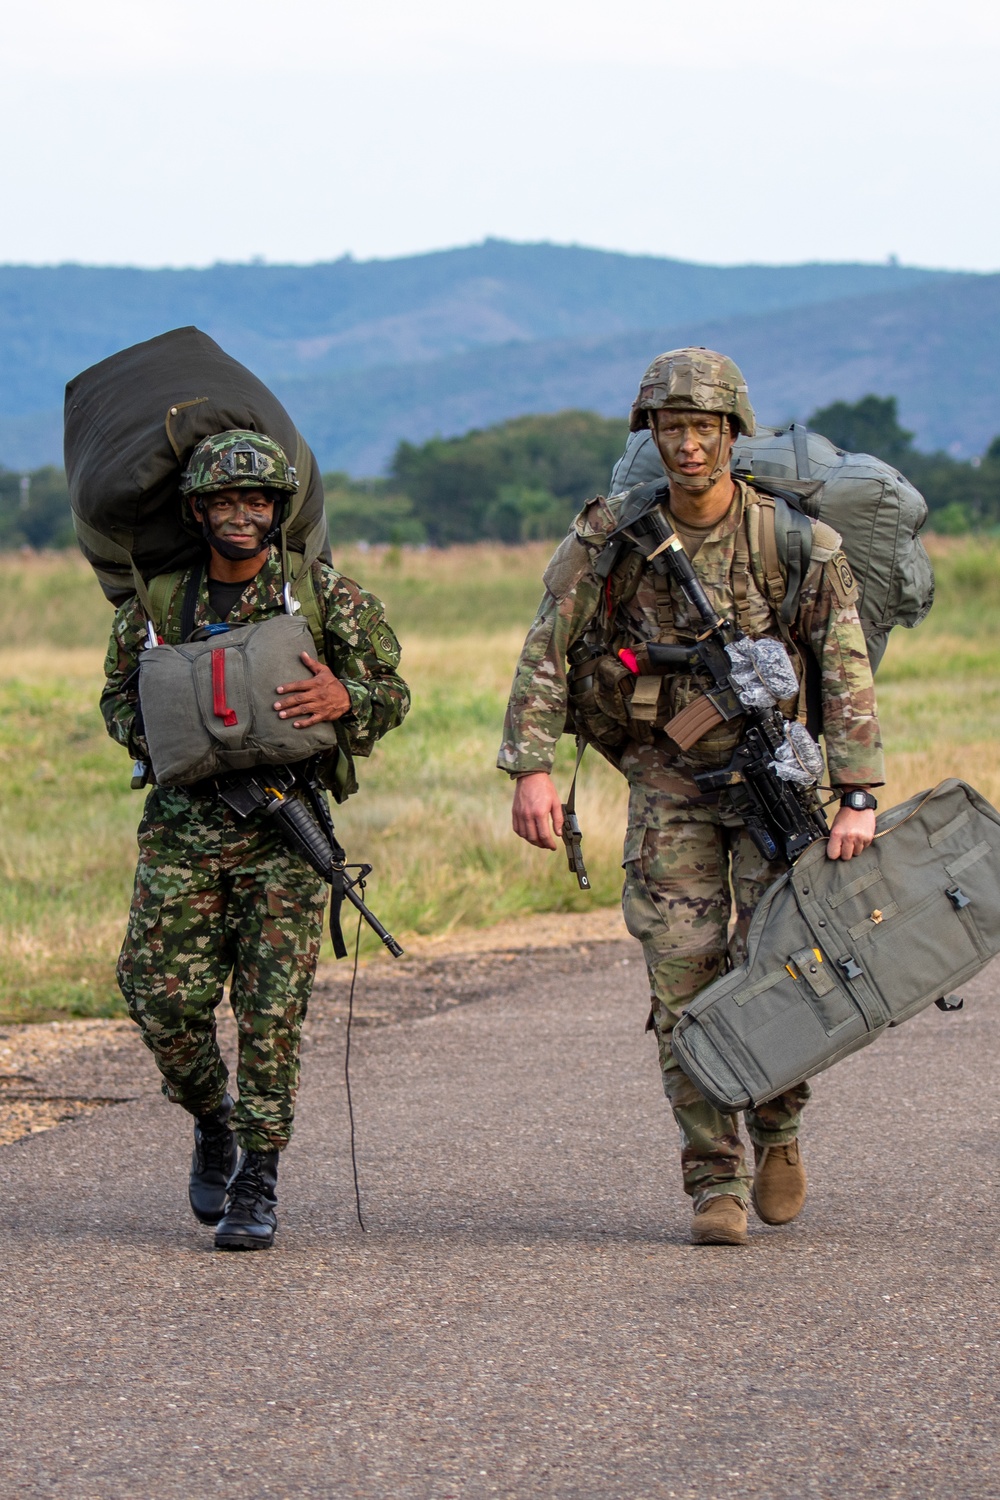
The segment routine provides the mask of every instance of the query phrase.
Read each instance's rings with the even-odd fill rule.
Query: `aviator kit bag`
[[[882,1031],[913,1016],[977,973],[1000,951],[1000,813],[967,783],[952,778],[880,815],[874,844],[850,861],[828,859],[825,841],[816,842],[767,890],[751,922],[745,963],[708,985],[691,1003],[672,1033],[672,1052],[698,1088],[725,1113],[743,1109],[773,1097],[873,1041]]]

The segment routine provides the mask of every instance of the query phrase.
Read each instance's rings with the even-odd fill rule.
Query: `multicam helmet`
[[[755,431],[755,416],[749,400],[746,381],[736,364],[729,358],[711,350],[693,347],[669,351],[657,357],[650,365],[642,378],[638,395],[631,408],[629,423],[632,432],[649,426],[650,410],[669,408],[717,413],[733,417],[743,436],[752,437]]]
[[[182,495],[187,496],[233,487],[260,488],[293,494],[298,488],[296,472],[280,445],[265,434],[236,429],[216,434],[203,440],[193,450],[187,468],[181,475],[180,486]]]

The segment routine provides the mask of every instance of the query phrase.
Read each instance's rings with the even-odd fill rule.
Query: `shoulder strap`
[[[791,626],[796,618],[802,583],[811,558],[813,535],[812,521],[781,495],[762,495],[756,505],[758,520],[756,546],[750,545],[750,560],[757,584],[775,612],[780,633],[787,646],[799,655],[803,669],[797,715],[816,738],[822,725],[822,702],[819,666],[808,643],[798,641],[792,634]]]
[[[158,575],[151,579],[147,586],[148,603],[142,601],[158,635],[164,638],[171,604],[187,569]],[[201,570],[197,565],[192,571],[193,583],[193,593],[189,584],[182,610],[180,640],[186,640],[194,628],[194,609],[200,584]],[[188,599],[187,595],[191,595],[190,624],[185,630]]]
[[[318,659],[322,662],[326,663],[325,619],[317,589],[313,570],[318,564],[314,562],[301,569],[292,584],[292,591],[299,604],[312,634]]]
[[[812,521],[780,494],[761,496],[757,503],[760,522],[758,537],[757,561],[762,575],[758,582],[783,626],[789,627],[796,617],[802,583],[811,560],[813,533]]]
[[[180,635],[182,643],[190,640],[195,628],[195,618],[198,596],[201,585],[204,570],[202,564],[193,566],[189,576],[182,603],[180,627]]]

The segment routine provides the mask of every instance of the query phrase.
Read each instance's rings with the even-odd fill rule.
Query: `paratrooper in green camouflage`
[[[320,945],[327,886],[285,841],[274,821],[261,812],[244,819],[223,803],[213,786],[156,786],[150,791],[139,830],[139,856],[128,926],[118,965],[118,981],[132,1017],[157,1062],[165,1095],[197,1118],[190,1202],[199,1219],[218,1224],[216,1244],[223,1248],[265,1248],[273,1237],[277,1154],[291,1137],[299,1069],[299,1044]],[[155,626],[164,644],[180,644],[183,616],[192,609],[194,631],[210,626],[249,624],[284,612],[282,559],[270,540],[282,497],[295,491],[294,472],[278,445],[261,434],[230,432],[200,444],[182,481],[210,542],[209,562],[166,579],[165,604]],[[328,565],[316,562],[311,569],[316,655],[299,685],[289,685],[274,710],[336,721],[339,748],[319,765],[319,778],[341,800],[357,789],[353,757],[369,755],[378,739],[401,722],[409,707],[409,692],[398,672],[401,651],[378,600]],[[136,758],[148,762],[136,687],[138,658],[147,638],[147,619],[134,596],[115,613],[100,707],[110,734]],[[216,1041],[215,1015],[227,978],[238,1030],[238,1101],[232,1110],[226,1068]],[[232,1132],[245,1154],[226,1200]]]
[[[234,970],[231,1000],[250,1050],[241,1045],[239,1094],[233,1122],[240,1142],[261,1150],[284,1147],[291,1132],[298,1039],[318,954],[326,887],[264,817],[244,824],[213,793],[178,787],[153,787],[139,829],[140,854],[129,924],[118,971],[125,1000],[164,1076],[164,1092],[195,1115],[212,1111],[226,1092],[226,1070],[214,1042],[214,1013],[230,968]],[[352,710],[342,721],[343,745],[327,778],[341,796],[357,789],[352,757],[369,755],[380,737],[401,722],[409,705],[409,691],[398,675],[399,647],[378,600],[329,566],[317,563],[312,567],[325,630],[325,657],[350,697]],[[149,757],[136,717],[136,694],[131,682],[146,633],[145,616],[134,596],[115,615],[101,707],[110,734],[138,760]],[[282,613],[281,562],[273,550],[259,573],[246,584],[228,619],[230,625]],[[179,641],[181,607],[190,573],[184,572],[169,599],[161,633],[167,643]],[[194,613],[195,628],[218,622],[203,578]],[[262,1092],[255,1083],[262,1071],[274,1080]],[[286,1092],[277,1109],[273,1095]]]
[[[634,554],[605,580],[593,565],[619,519],[625,495],[594,499],[583,509],[545,571],[545,593],[516,668],[497,765],[516,779],[514,830],[538,846],[554,848],[561,821],[559,799],[548,775],[571,705],[567,658],[577,642],[597,643],[605,654],[587,667],[597,722],[620,734],[612,755],[630,785],[623,908],[627,928],[642,944],[652,990],[649,1026],[657,1035],[663,1086],[680,1130],[683,1185],[695,1202],[695,1242],[743,1243],[746,1205],[751,1196],[767,1222],[784,1222],[799,1210],[805,1187],[796,1141],[807,1084],[746,1114],[759,1169],[753,1190],[736,1119],[709,1105],[676,1063],[669,1044],[673,1027],[691,999],[728,966],[742,962],[750,919],[763,892],[785,866],[763,859],[741,823],[699,792],[693,773],[727,766],[741,735],[740,720],[716,725],[683,751],[664,733],[667,724],[703,691],[688,673],[652,680],[641,705],[621,695],[621,678],[633,681],[615,653],[650,642],[692,642],[702,626],[675,582],[660,577]],[[734,430],[752,434],[755,421],[741,374],[732,361],[709,350],[680,350],[658,357],[644,376],[631,418],[632,430],[651,424],[671,482],[669,516],[716,611],[753,637],[783,637],[769,594],[761,529],[761,498],[750,486],[729,476],[729,455]],[[803,682],[807,649],[819,665],[828,771],[835,789],[869,788],[883,781],[883,759],[872,677],[849,568],[832,528],[814,522],[812,554],[789,635],[799,644],[792,661]],[[865,815],[842,809],[831,832],[831,856],[849,858],[871,840]],[[780,707],[792,718],[805,701],[805,689]],[[736,1203],[733,1210],[711,1202],[719,1197]],[[719,1227],[717,1212],[733,1220]]]

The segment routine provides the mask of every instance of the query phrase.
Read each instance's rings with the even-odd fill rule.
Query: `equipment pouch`
[[[185,785],[219,774],[265,764],[288,764],[337,750],[336,725],[326,721],[304,729],[294,729],[291,719],[281,720],[274,708],[277,686],[305,679],[309,674],[300,653],[315,654],[315,644],[306,619],[280,614],[250,625],[238,626],[204,640],[177,645],[158,645],[141,652],[139,664],[139,700],[155,778],[159,785]]]
[[[574,648],[569,675],[569,704],[571,721],[577,733],[614,761],[629,738],[627,698],[620,690],[619,685],[632,676],[620,661],[612,656],[586,652],[586,648]]]

